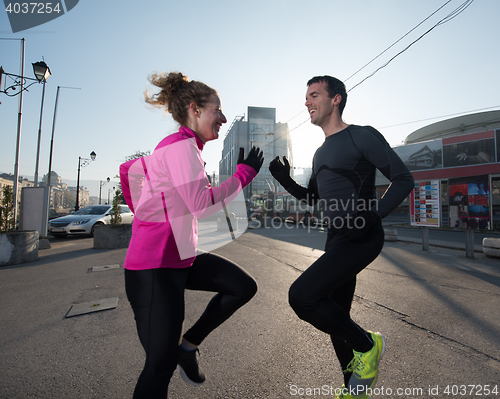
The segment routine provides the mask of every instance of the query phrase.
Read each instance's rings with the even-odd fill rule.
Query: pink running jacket
[[[158,268],[183,268],[191,266],[196,255],[198,237],[197,228],[197,219],[209,216],[222,209],[223,203],[227,205],[238,193],[254,179],[257,173],[252,167],[238,163],[236,173],[217,187],[211,187],[205,171],[201,154],[204,144],[191,129],[182,126],[178,132],[168,136],[161,141],[151,155],[126,162],[120,166],[120,177],[123,194],[126,202],[135,215],[132,230],[132,236],[123,268],[134,270],[140,270]]]

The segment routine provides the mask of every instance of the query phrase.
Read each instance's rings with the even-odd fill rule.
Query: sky
[[[46,85],[40,149],[39,180],[47,173],[57,86],[76,88],[60,88],[55,128],[52,167],[68,184],[76,185],[79,156],[87,159],[93,150],[97,159],[81,169],[81,180],[94,196],[99,196],[99,181],[112,180],[103,190],[117,183],[120,163],[137,151],[152,151],[162,138],[179,128],[169,115],[145,105],[143,93],[148,87],[147,78],[154,72],[179,71],[216,89],[221,97],[223,111],[228,121],[221,130],[219,139],[207,143],[202,153],[208,173],[217,172],[224,138],[234,118],[246,114],[248,106],[276,107],[277,122],[287,122],[291,131],[295,167],[310,168],[314,151],[325,140],[321,129],[310,124],[305,105],[306,82],[315,75],[331,75],[345,81],[349,94],[343,118],[346,123],[375,126],[392,146],[402,145],[406,136],[426,125],[463,114],[500,108],[499,54],[497,50],[500,0],[475,0],[466,10],[450,21],[438,26],[370,78],[355,86],[462,4],[466,0],[423,0],[415,1],[385,0],[318,0],[312,3],[296,0],[193,0],[189,2],[172,0],[151,0],[144,2],[81,0],[70,12],[45,24],[13,34],[5,11],[0,9],[0,64],[7,73],[20,74],[20,39],[25,38],[25,76],[33,77],[31,64],[43,59],[53,72]],[[30,178],[34,176],[43,85],[35,84],[23,95],[19,174]],[[14,174],[19,99],[0,93],[0,172]],[[352,75],[447,2],[443,8],[356,75]]]

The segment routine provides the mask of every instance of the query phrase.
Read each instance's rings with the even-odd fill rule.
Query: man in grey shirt
[[[300,186],[290,176],[290,166],[286,158],[282,162],[278,156],[270,163],[269,170],[282,186],[295,197],[313,206],[321,201],[328,226],[328,235],[324,254],[305,271],[292,285],[289,292],[289,302],[298,316],[330,336],[344,375],[344,385],[340,398],[368,399],[377,377],[379,361],[385,349],[385,341],[382,334],[364,330],[350,318],[350,311],[355,289],[357,275],[378,256],[383,247],[384,235],[381,220],[402,202],[412,190],[414,184],[412,175],[381,134],[371,126],[348,125],[341,119],[347,98],[345,86],[340,80],[329,76],[316,76],[307,83],[306,103],[312,123],[322,128],[325,135],[325,141],[317,150],[313,159],[313,171],[307,188]],[[382,198],[377,202],[375,194],[375,174],[377,168],[392,182]]]

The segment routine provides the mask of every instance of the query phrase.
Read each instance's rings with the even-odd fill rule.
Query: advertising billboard
[[[483,164],[495,162],[495,138],[488,138],[486,139],[443,145],[443,159],[444,167],[466,166]]]
[[[449,179],[449,213],[450,227],[457,228],[482,229],[489,230],[491,225],[490,216],[490,193],[488,179],[488,175],[477,176]]]
[[[431,180],[425,181],[415,182],[415,186],[410,195],[410,211],[411,225],[414,226],[440,227],[441,219],[440,194],[440,184],[439,180]]]

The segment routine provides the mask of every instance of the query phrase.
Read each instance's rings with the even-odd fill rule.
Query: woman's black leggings
[[[366,344],[367,336],[365,331],[350,319],[350,310],[354,295],[356,283],[356,275],[374,260],[378,256],[382,249],[384,241],[384,233],[381,222],[371,228],[369,232],[359,240],[355,242],[344,241],[337,235],[329,233],[324,254],[305,271],[291,286],[289,292],[289,303],[298,316],[322,331],[330,335],[342,368],[345,369],[353,357],[353,349],[359,348]]]
[[[217,292],[199,319],[183,336],[192,344],[199,345],[207,335],[229,318],[234,312],[250,300],[257,292],[257,285],[254,279],[240,267],[228,260],[213,254],[208,253],[197,256],[191,267],[180,269],[164,268],[141,270],[125,270],[125,285],[127,296],[133,310],[140,341],[146,352],[146,360],[144,368],[138,380],[134,393],[133,399],[166,399],[169,381],[177,365],[179,347],[184,321],[184,289]]]

